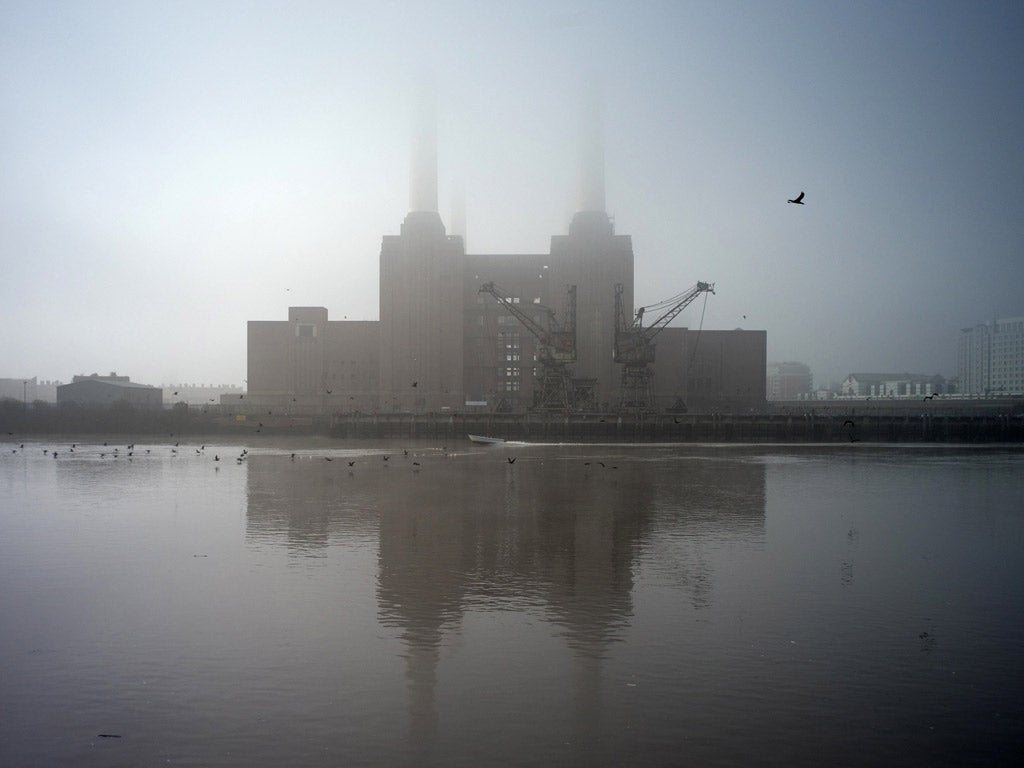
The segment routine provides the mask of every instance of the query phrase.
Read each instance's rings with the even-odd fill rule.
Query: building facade
[[[798,362],[775,362],[767,365],[766,384],[766,396],[769,401],[778,400],[793,400],[811,397],[813,390],[813,380],[810,368],[805,364]]]
[[[864,398],[919,398],[936,394],[947,394],[946,382],[943,376],[905,373],[884,373],[880,374],[864,373],[854,373],[847,376],[841,386],[841,396]]]
[[[958,344],[957,369],[960,392],[964,394],[984,395],[989,394],[1024,394],[1024,318],[1018,317],[997,320],[962,329]]]

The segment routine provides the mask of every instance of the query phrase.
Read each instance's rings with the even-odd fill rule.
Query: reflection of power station
[[[714,285],[699,281],[695,286],[683,293],[653,305],[638,308],[631,323],[625,321],[625,304],[622,297],[624,289],[620,283],[615,286],[615,316],[616,320],[614,358],[616,362],[622,364],[622,381],[619,407],[623,410],[648,410],[654,405],[654,396],[651,384],[652,374],[651,367],[655,361],[655,349],[654,338],[698,296],[702,293],[714,293]],[[662,312],[648,327],[643,327],[643,319],[646,311]]]
[[[463,666],[468,657],[483,661],[498,676],[503,668],[492,643],[502,638],[471,633],[465,627],[486,617],[534,625],[550,657],[526,660],[525,674],[565,670],[565,724],[578,739],[601,732],[608,699],[605,658],[622,637],[643,627],[633,622],[637,592],[652,582],[636,576],[647,567],[657,568],[655,581],[667,582],[698,611],[713,605],[716,595],[717,545],[725,541],[755,546],[764,539],[765,464],[741,461],[638,460],[598,475],[595,454],[592,474],[581,477],[578,463],[524,460],[509,466],[500,455],[485,454],[475,457],[421,459],[422,471],[416,475],[399,472],[394,455],[390,462],[358,463],[355,476],[339,475],[336,462],[289,460],[286,455],[255,455],[247,462],[247,539],[264,547],[277,546],[293,558],[370,550],[367,570],[349,569],[346,584],[295,582],[308,615],[298,619],[319,626],[323,615],[358,603],[401,645],[395,661],[403,665],[411,753],[428,756],[465,722],[454,717],[452,701],[470,701],[486,720],[492,699],[480,695],[481,679]],[[520,696],[525,709],[534,703],[539,685],[550,685],[547,677],[535,686],[529,677],[501,690],[501,698]],[[498,677],[484,685],[491,691],[506,682]],[[378,652],[396,653],[387,637]],[[324,643],[344,642],[344,638],[325,637]]]

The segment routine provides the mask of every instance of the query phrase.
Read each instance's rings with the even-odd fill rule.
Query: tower
[[[462,267],[464,251],[462,238],[448,236],[437,209],[437,141],[433,99],[421,94],[418,104],[411,161],[410,188],[410,210],[401,227],[400,235],[383,237],[380,259],[380,409],[384,411],[435,412],[445,408],[458,408],[464,401],[462,390],[463,345],[462,322]]]
[[[615,284],[623,285],[622,300],[626,311],[631,313],[633,305],[633,275],[634,259],[630,236],[615,235],[612,221],[605,209],[605,189],[603,123],[598,90],[592,86],[585,92],[580,113],[578,206],[569,228],[569,234],[553,236],[551,242],[551,282],[556,285],[577,285],[577,351],[576,374],[577,378],[596,379],[595,400],[598,405],[616,402],[620,381],[618,365],[614,362]]]

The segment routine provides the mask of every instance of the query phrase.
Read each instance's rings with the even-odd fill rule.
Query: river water
[[[1015,765],[1024,737],[1024,451],[1000,447],[687,445],[681,446],[398,444],[335,442],[220,444],[19,441],[0,444],[0,766],[484,766]]]

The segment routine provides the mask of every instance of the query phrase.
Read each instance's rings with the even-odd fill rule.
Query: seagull
[[[789,203],[803,205],[804,192],[802,190],[799,195],[794,199],[790,199],[786,201]]]
[[[517,457],[507,457],[507,460],[509,464],[514,464],[516,460]]]

